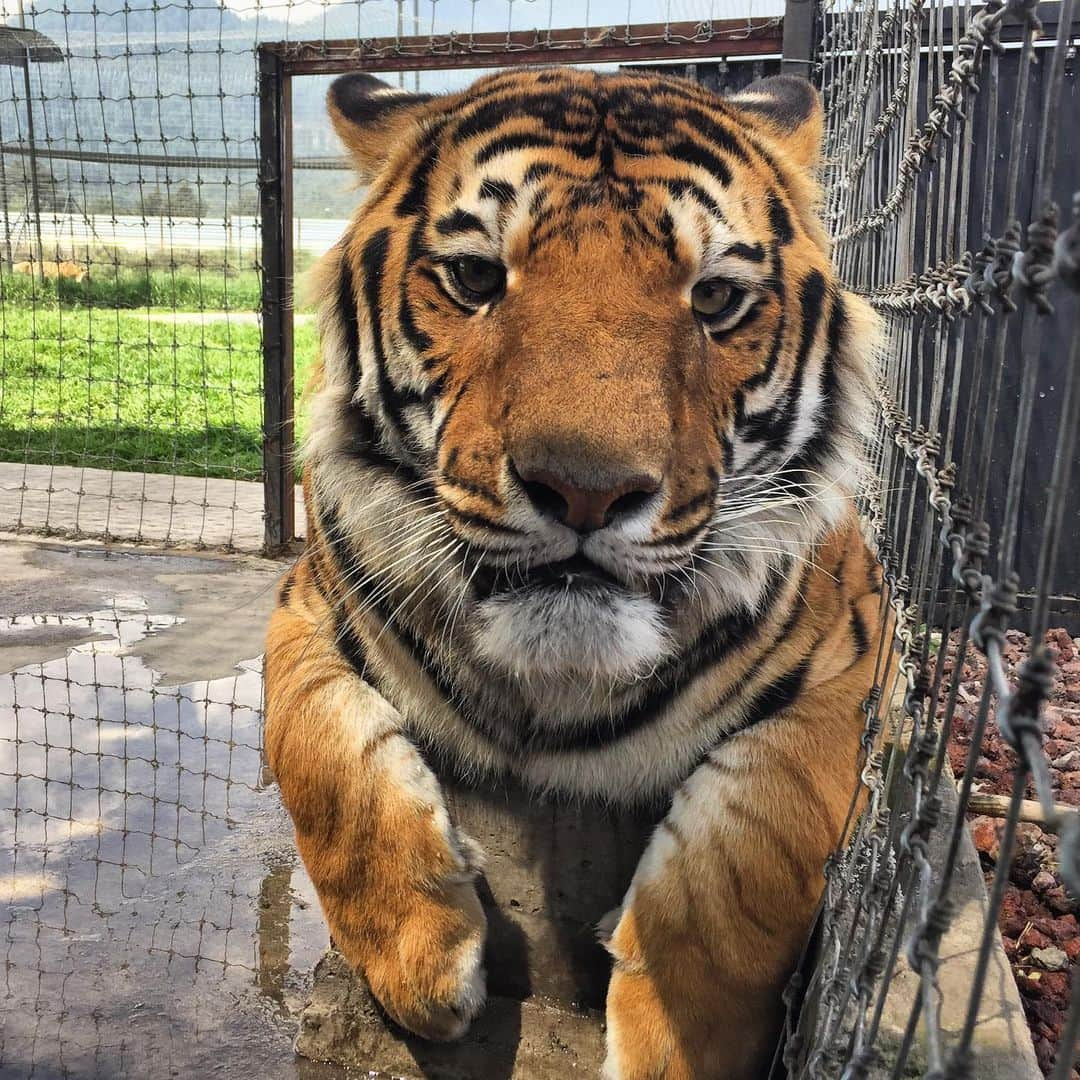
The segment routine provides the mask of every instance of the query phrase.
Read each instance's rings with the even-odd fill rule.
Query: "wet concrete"
[[[0,809],[0,914],[4,968],[0,981],[0,1077],[301,1077],[307,1080],[368,1074],[309,1063],[291,1053],[297,1013],[308,998],[310,974],[328,941],[313,891],[295,855],[289,821],[264,770],[260,747],[261,639],[281,565],[235,559],[103,552],[100,548],[10,542],[0,546]]]

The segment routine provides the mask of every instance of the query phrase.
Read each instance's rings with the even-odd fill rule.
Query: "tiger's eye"
[[[697,314],[704,317],[715,317],[721,314],[731,306],[736,295],[736,289],[728,282],[713,279],[699,282],[693,286],[691,296],[692,307]]]
[[[492,298],[501,291],[505,283],[506,270],[501,264],[475,256],[460,256],[450,263],[451,272],[457,286],[472,299],[485,300]]]

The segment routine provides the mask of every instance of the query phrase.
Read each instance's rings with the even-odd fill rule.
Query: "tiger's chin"
[[[590,686],[628,683],[648,676],[671,651],[672,643],[661,607],[650,597],[605,584],[571,582],[510,591],[487,599],[478,606],[474,644],[480,658],[491,667],[527,683],[552,687],[553,682],[574,683]]]

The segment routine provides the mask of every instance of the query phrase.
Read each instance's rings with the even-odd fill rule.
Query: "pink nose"
[[[516,470],[525,492],[536,509],[546,516],[550,516],[578,532],[593,532],[637,511],[660,488],[660,479],[645,475],[634,475],[600,490],[584,487],[547,470]]]

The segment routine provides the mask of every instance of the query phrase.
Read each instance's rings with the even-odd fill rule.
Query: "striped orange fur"
[[[309,545],[285,580],[269,632],[266,662],[267,750],[334,939],[395,1020],[427,1038],[456,1038],[484,1005],[484,918],[473,883],[483,856],[449,818],[434,770],[478,784],[518,783],[542,797],[654,807],[659,824],[620,906],[603,925],[614,967],[608,997],[608,1080],[760,1077],[772,1056],[785,981],[805,940],[823,881],[822,864],[845,827],[883,610],[880,579],[853,509],[871,391],[875,328],[869,309],[838,285],[816,212],[820,103],[805,82],[768,79],[727,100],[676,78],[549,69],[493,74],[455,96],[406,95],[362,74],[341,78],[329,92],[330,117],[371,188],[347,233],[316,274],[322,353],[309,393],[310,424],[304,463]]]

